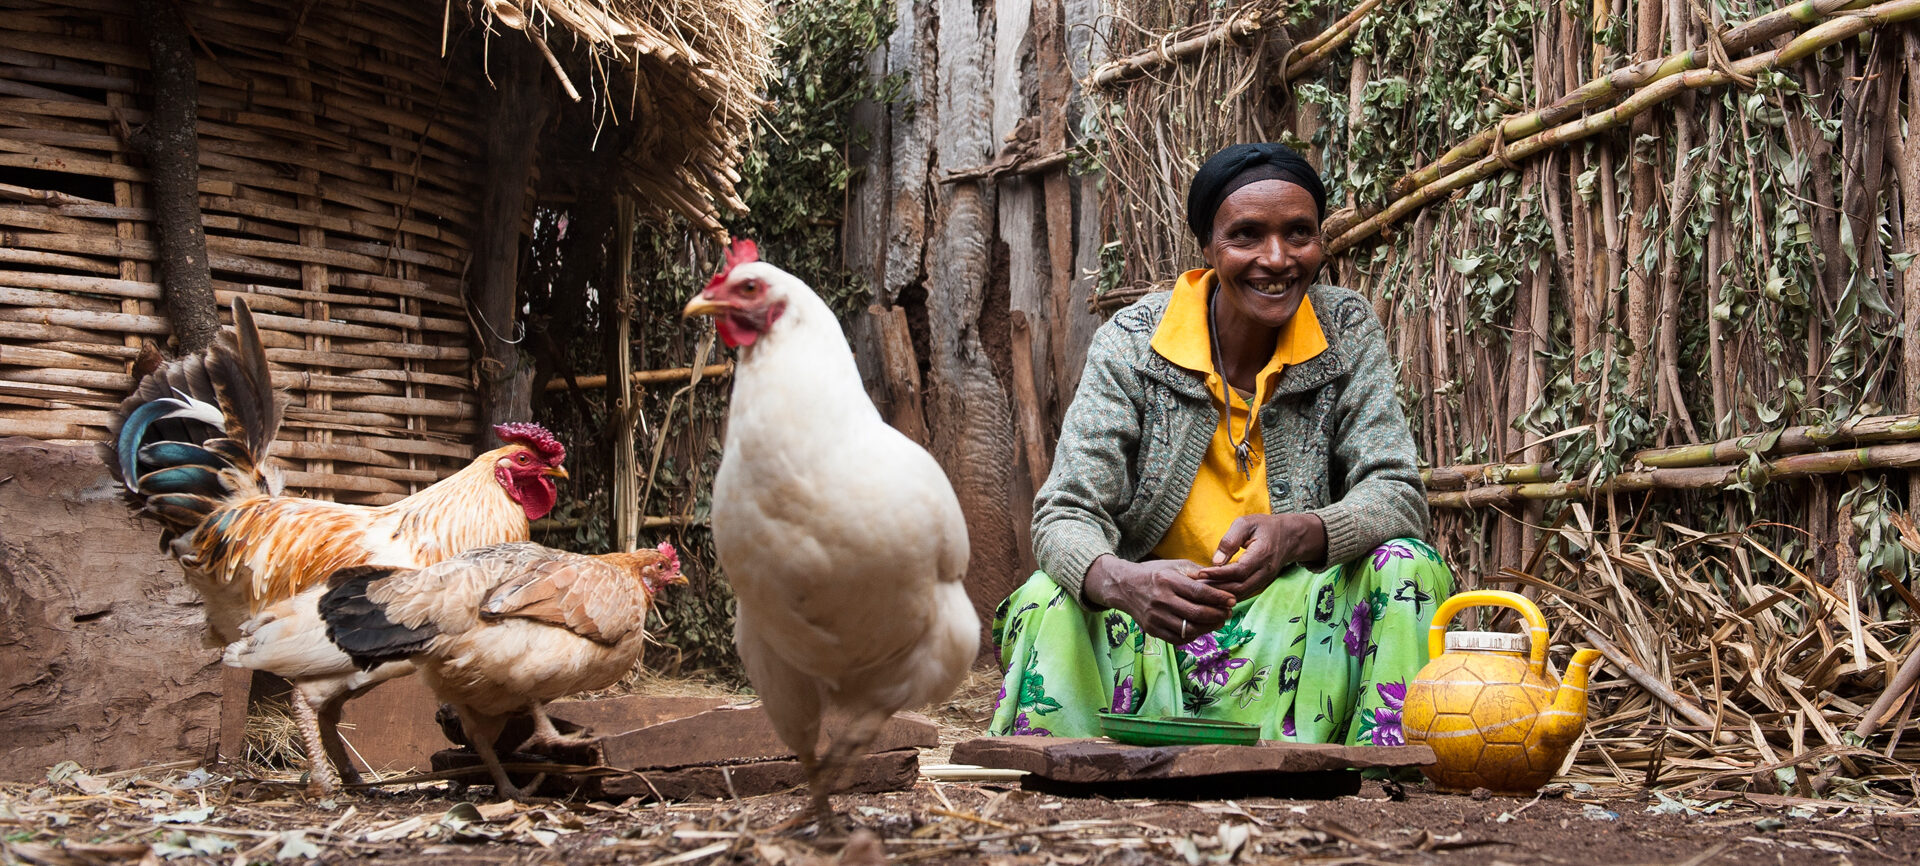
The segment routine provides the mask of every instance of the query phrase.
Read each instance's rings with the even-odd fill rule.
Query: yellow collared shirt
[[[1206,268],[1184,272],[1174,288],[1167,308],[1151,340],[1152,349],[1180,367],[1202,374],[1220,420],[1182,509],[1151,554],[1158,559],[1186,559],[1208,566],[1222,536],[1238,516],[1271,512],[1261,430],[1254,424],[1255,408],[1265,403],[1284,368],[1316,358],[1328,345],[1309,298],[1303,296],[1299,309],[1280,333],[1273,356],[1256,377],[1256,391],[1250,396],[1228,387],[1232,405],[1222,404],[1223,380],[1214,367],[1207,311],[1215,274]],[[1246,436],[1250,458],[1248,475],[1243,477],[1238,469],[1233,441],[1229,436],[1229,418],[1233,434]]]

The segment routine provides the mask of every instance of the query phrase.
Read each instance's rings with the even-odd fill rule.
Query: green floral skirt
[[[1154,716],[1190,716],[1260,725],[1262,738],[1300,742],[1393,745],[1404,744],[1400,716],[1407,683],[1428,660],[1426,633],[1438,604],[1453,591],[1453,576],[1434,550],[1419,540],[1397,539],[1354,561],[1319,573],[1291,566],[1259,595],[1239,602],[1222,628],[1179,647],[1148,636],[1125,613],[1084,610],[1043,573],[1036,573],[1000,606],[992,627],[1005,676],[989,731],[991,735],[1099,736],[1097,712],[1103,711]]]

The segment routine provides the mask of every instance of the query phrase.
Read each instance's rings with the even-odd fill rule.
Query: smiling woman
[[[1313,168],[1283,144],[1248,144],[1217,153],[1193,178],[1187,214],[1208,268],[1186,272],[1171,293],[1148,296],[1118,313],[1095,336],[1078,392],[1065,420],[1051,475],[1037,495],[1032,536],[1041,570],[1001,605],[993,629],[1007,673],[991,733],[1098,736],[1097,712],[1193,716],[1257,724],[1267,739],[1385,745],[1401,743],[1399,711],[1407,679],[1427,661],[1425,635],[1437,602],[1452,591],[1451,573],[1424,542],[1428,516],[1409,429],[1394,394],[1393,370],[1372,305],[1352,291],[1314,283],[1321,269],[1325,192]]]

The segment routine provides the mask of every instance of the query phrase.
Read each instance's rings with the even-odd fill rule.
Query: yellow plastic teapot
[[[1428,633],[1430,662],[1420,670],[1406,692],[1402,727],[1409,742],[1425,742],[1433,749],[1437,762],[1421,769],[1439,790],[1462,792],[1484,787],[1497,795],[1531,796],[1555,774],[1584,727],[1589,669],[1602,653],[1588,648],[1575,651],[1563,681],[1556,681],[1547,664],[1548,629],[1540,609],[1521,594],[1495,590],[1473,590],[1454,595],[1438,607]],[[1461,610],[1483,606],[1511,607],[1525,617],[1529,633],[1446,631],[1450,620]]]

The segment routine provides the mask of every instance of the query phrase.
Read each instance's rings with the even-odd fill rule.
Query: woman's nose
[[[1262,247],[1259,257],[1260,264],[1269,269],[1278,270],[1283,268],[1290,264],[1294,257],[1291,247],[1278,235],[1269,235]]]

